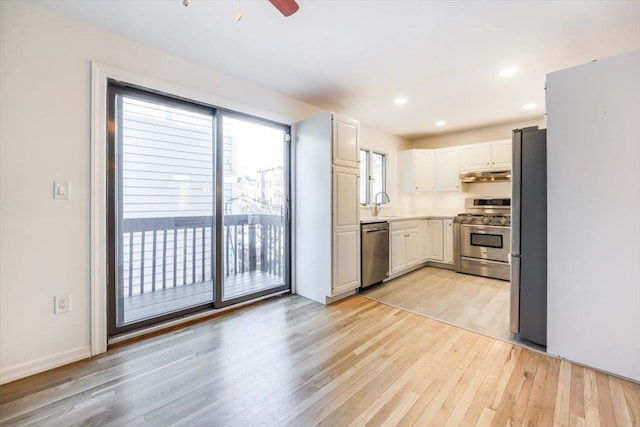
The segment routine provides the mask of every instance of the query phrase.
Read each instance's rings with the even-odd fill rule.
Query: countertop
[[[406,214],[408,215],[371,216],[361,217],[360,222],[361,224],[379,222],[390,222],[407,220],[422,219],[450,219],[454,218],[457,214]]]

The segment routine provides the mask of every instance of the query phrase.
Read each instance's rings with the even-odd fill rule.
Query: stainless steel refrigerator
[[[513,130],[513,141],[511,243],[511,299],[510,330],[521,338],[545,346],[547,337],[547,173],[546,150],[546,130],[536,127]]]

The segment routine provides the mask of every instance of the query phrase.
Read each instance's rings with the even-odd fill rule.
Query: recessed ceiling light
[[[518,68],[514,67],[509,67],[511,68],[506,68],[500,71],[499,74],[500,77],[510,77],[518,73]]]
[[[536,108],[537,104],[535,103],[527,103],[522,106],[523,109],[527,110]]]
[[[435,124],[436,126],[441,127],[446,125],[447,124],[446,121],[444,121],[440,120],[442,121],[437,121]]]
[[[407,103],[407,98],[403,97],[399,97],[394,99],[393,103],[397,105],[403,105]]]

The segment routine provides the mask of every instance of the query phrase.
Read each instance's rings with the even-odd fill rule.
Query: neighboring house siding
[[[131,98],[123,96],[122,141],[122,219],[190,217],[213,216],[213,116]],[[142,251],[143,232],[124,233],[122,250],[123,284],[129,284],[131,275],[132,293],[137,294],[142,291],[140,284],[144,282],[144,292],[151,290],[154,259],[157,266],[163,266],[154,270],[156,287],[172,287],[211,279],[211,240],[212,226],[198,229],[190,228],[144,231],[145,247]],[[141,281],[142,264],[144,267],[144,280]],[[197,250],[194,258],[194,245]],[[155,240],[155,254],[153,246]]]
[[[149,218],[183,216],[212,216],[213,132],[212,116],[173,108],[157,109],[156,105],[128,98],[123,100],[123,133],[124,137],[122,166],[124,178],[123,199],[123,218]]]

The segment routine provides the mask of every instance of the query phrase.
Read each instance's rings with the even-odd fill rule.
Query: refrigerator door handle
[[[511,207],[511,244],[510,248],[513,254],[520,253],[521,249],[520,243],[521,223],[521,203],[522,194],[521,190],[522,176],[522,144],[523,136],[521,130],[514,130],[512,138],[512,184]]]
[[[520,333],[520,259],[520,255],[513,254],[511,262],[510,305],[510,331],[515,334]]]

